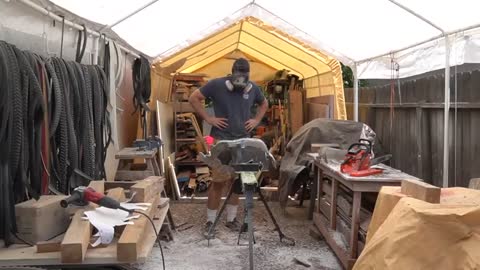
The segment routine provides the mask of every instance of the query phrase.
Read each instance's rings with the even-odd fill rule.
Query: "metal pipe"
[[[93,65],[97,65],[98,64],[99,48],[100,37],[95,37],[93,41],[93,56],[92,63]]]
[[[427,23],[438,30],[443,34],[445,34],[445,31],[441,28],[435,24],[431,21],[427,19],[421,15],[417,13],[411,9],[399,3],[394,0],[389,0],[389,1],[406,11],[418,18]]]
[[[367,58],[356,62],[358,63],[358,64],[370,61],[379,58],[393,54],[413,48],[423,44],[437,40],[445,36],[446,35],[452,35],[457,33],[466,31],[478,28],[480,28],[480,24],[476,24],[467,27],[458,29],[453,31],[445,32],[445,34],[440,34],[431,38],[425,40],[420,42],[415,43],[411,45],[389,52],[385,53],[372,57]]]
[[[445,95],[444,100],[445,98],[444,109],[444,122],[443,155],[443,187],[449,187],[449,121],[450,99],[450,42],[449,37],[447,34],[445,37]]]
[[[30,0],[16,0],[19,2],[23,4],[44,15],[48,16],[58,22],[62,22],[62,17],[59,16],[51,12],[39,5],[35,3]],[[69,26],[78,30],[83,30],[83,26],[75,23],[68,20],[65,20],[65,25]],[[126,48],[126,47],[119,45],[118,46],[119,48],[128,54],[129,54],[137,58],[141,57],[135,52]],[[101,33],[91,30],[92,29],[87,29],[87,33],[88,33],[95,37],[99,37]],[[115,41],[116,40],[106,38],[109,40]]]
[[[129,14],[125,16],[113,23],[109,25],[107,25],[100,29],[100,32],[102,32],[105,30],[110,29],[124,21],[138,13],[148,7],[157,2],[159,0],[154,0],[150,2],[141,7]]]
[[[354,121],[356,121],[358,122],[359,115],[358,111],[359,109],[358,94],[359,90],[358,88],[359,84],[358,77],[357,69],[357,65],[358,64],[354,63],[353,71],[354,79]]]

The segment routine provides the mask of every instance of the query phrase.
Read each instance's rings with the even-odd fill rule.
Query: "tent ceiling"
[[[183,59],[186,63],[177,71],[182,72],[191,72],[199,69],[235,50],[239,50],[259,60],[268,65],[277,69],[286,69],[303,78],[307,78],[330,71],[329,62],[335,60],[319,52],[311,51],[295,41],[279,31],[265,27],[261,21],[252,17],[247,17],[239,22],[235,23],[221,31],[202,40],[190,46],[163,60],[159,65],[163,68]]]
[[[438,64],[429,65],[428,63],[439,63],[445,56],[442,47],[442,32],[394,4],[395,1],[429,20],[446,32],[454,31],[480,24],[480,19],[477,14],[480,7],[480,0],[439,1],[435,0],[370,0],[366,1],[350,0],[323,1],[305,0],[297,0],[293,3],[281,3],[276,0],[257,0],[251,5],[248,0],[225,1],[218,0],[190,1],[186,0],[160,1],[112,28],[124,39],[137,49],[151,56],[158,56],[165,58],[190,45],[246,17],[254,17],[318,50],[322,51],[349,65],[360,64],[359,73],[364,77],[383,78],[389,75],[389,60],[392,55],[401,66],[400,77],[412,75],[439,68]],[[107,25],[125,16],[128,10],[135,10],[152,0],[139,0],[135,1],[123,0],[51,0],[56,4],[88,19]],[[480,61],[475,51],[480,50],[480,31],[462,31],[459,37],[455,34],[453,47],[457,41],[457,60],[453,64]],[[439,40],[415,48],[399,55],[389,53],[434,38]],[[382,53],[387,56],[378,58]],[[377,59],[368,60],[373,57]]]

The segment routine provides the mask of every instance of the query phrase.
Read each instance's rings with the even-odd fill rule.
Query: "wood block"
[[[160,198],[158,206],[159,210],[161,208],[163,208],[169,205],[169,203],[170,199],[168,198]]]
[[[50,195],[44,195],[37,201],[33,199],[19,204],[15,205],[15,217],[18,231],[17,235],[24,240],[32,243],[36,243],[41,241],[45,241],[63,233],[68,227],[70,220],[67,209],[60,207],[60,201],[66,197],[64,196]]]
[[[88,220],[83,220],[82,217],[85,210],[80,210],[75,214],[69,227],[61,244],[61,263],[80,263],[84,260],[87,249],[89,245],[89,241],[91,236],[92,230],[92,226]]]
[[[37,253],[41,253],[56,252],[60,251],[61,243],[64,237],[64,233],[60,235],[47,241],[42,241],[37,243],[36,245]]]
[[[152,176],[140,181],[133,185],[130,189],[132,193],[136,193],[131,202],[146,202],[150,201],[153,197],[159,197],[159,192],[160,194],[163,190],[164,178],[159,176]]]
[[[119,187],[117,188],[109,189],[107,192],[107,196],[112,198],[116,200],[117,201],[122,202],[126,201],[126,198],[125,193],[123,188]]]
[[[101,180],[98,180],[94,181],[90,181],[88,187],[91,187],[96,191],[103,194],[104,192],[105,194],[105,181]]]
[[[209,174],[210,170],[209,171],[209,167],[205,166],[200,166],[202,167],[198,167],[194,168],[196,169],[196,174],[200,175],[201,174]]]
[[[127,262],[135,262],[138,258],[140,251],[141,253],[142,241],[143,237],[147,228],[150,224],[147,218],[141,215],[139,219],[133,220],[134,224],[130,224],[126,226],[117,244],[117,260]],[[158,203],[160,200],[159,196],[149,201],[151,204],[148,209],[144,213],[153,219],[158,206]]]
[[[480,190],[480,178],[474,178],[470,179],[468,188],[473,189]]]
[[[441,189],[437,187],[424,182],[419,181],[417,180],[409,179],[407,180],[402,180],[401,189],[401,193],[411,197],[425,201],[431,203],[440,203],[440,197]]]
[[[106,181],[105,184],[105,190],[107,190],[120,187],[126,190],[132,188],[130,187],[134,185],[139,181]]]

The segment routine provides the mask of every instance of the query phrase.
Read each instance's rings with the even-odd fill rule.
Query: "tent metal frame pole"
[[[359,120],[359,103],[358,99],[359,87],[359,83],[357,69],[357,65],[355,62],[353,67],[354,85],[354,111],[353,109],[354,117],[354,121],[358,122]]]
[[[134,11],[123,17],[113,23],[109,25],[107,25],[100,29],[100,33],[101,32],[105,30],[110,29],[121,23],[126,20],[140,12],[146,8],[152,5],[157,2],[159,1],[157,0],[153,0],[144,5]]]
[[[441,28],[429,20],[419,14],[408,8],[398,3],[394,0],[389,0],[389,1],[423,21],[441,32],[444,38],[445,42],[445,72],[444,107],[444,114],[443,155],[443,187],[449,187],[449,121],[450,99],[450,52],[451,46],[449,38],[449,34]]]
[[[26,6],[44,15],[48,16],[54,20],[58,22],[62,22],[63,18],[53,13],[39,5],[35,3],[30,0],[17,0],[17,2],[21,3]],[[83,30],[84,28],[83,26],[73,22],[65,19],[65,25],[69,26],[78,30]],[[126,53],[131,55],[137,58],[141,57],[135,52],[119,44],[117,44],[118,47]],[[91,34],[94,37],[98,37],[101,35],[99,32],[91,30],[92,29],[87,29],[87,33]],[[107,40],[116,41],[113,39],[107,38]]]
[[[443,187],[449,187],[449,122],[450,100],[450,49],[451,51],[449,36],[445,34],[445,85],[444,117],[444,123],[443,146]]]

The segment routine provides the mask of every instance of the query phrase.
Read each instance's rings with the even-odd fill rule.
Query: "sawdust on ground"
[[[174,220],[177,225],[181,225],[178,232],[174,234],[174,241],[168,242],[162,242],[167,270],[182,270],[186,269],[199,270],[214,270],[219,269],[238,270],[249,269],[248,246],[248,240],[245,233],[241,240],[241,246],[237,245],[238,233],[232,232],[225,226],[226,213],[223,214],[222,219],[217,226],[216,238],[210,241],[210,247],[207,246],[207,241],[203,236],[204,224],[206,220],[206,203],[188,203],[182,202],[171,204]],[[261,202],[256,201],[254,211],[254,223],[256,243],[254,247],[254,259],[255,269],[278,270],[287,269],[291,270],[310,269],[332,270],[337,269],[342,269],[334,254],[325,242],[312,238],[309,234],[309,228],[313,222],[306,219],[307,209],[294,206],[287,207],[286,217],[277,203],[269,203],[276,218],[280,225],[283,232],[288,236],[294,238],[296,242],[295,246],[287,246],[279,241],[278,233],[274,230],[274,226]],[[151,255],[145,264],[136,267],[143,270],[162,270],[162,263],[159,248],[155,246]],[[294,257],[311,265],[307,267],[294,262]],[[243,210],[240,206],[238,216],[243,218]]]

